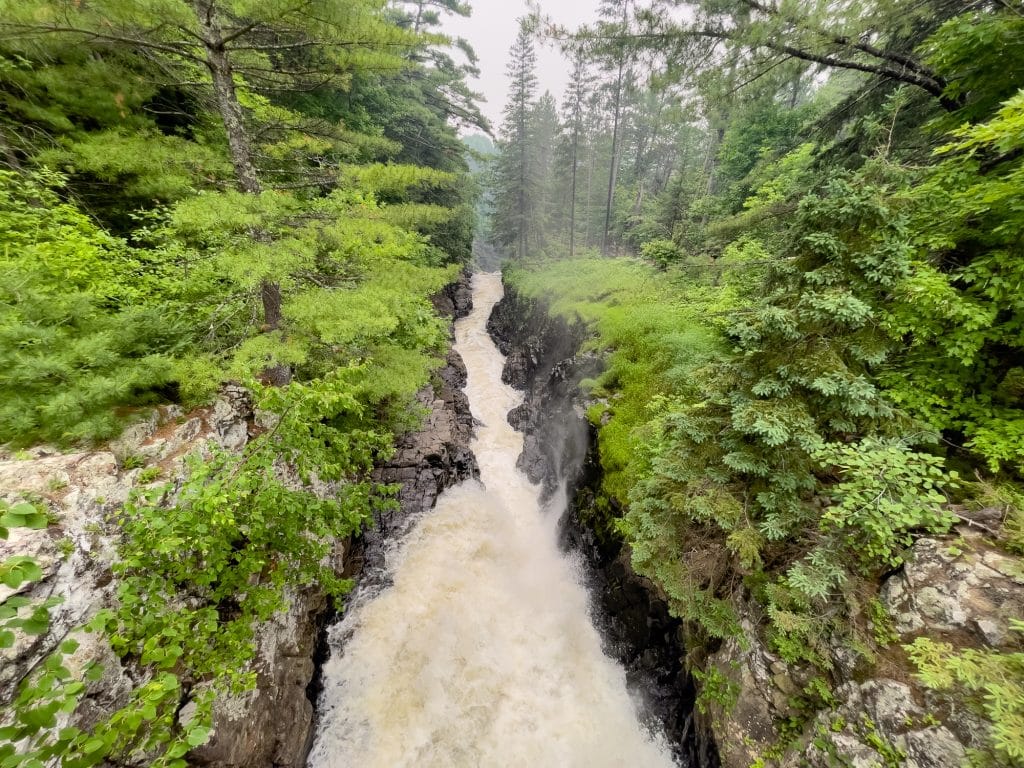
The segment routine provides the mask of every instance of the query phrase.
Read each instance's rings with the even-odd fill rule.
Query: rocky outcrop
[[[256,690],[236,699],[225,698],[218,701],[215,733],[210,742],[190,755],[195,763],[218,768],[260,766],[303,767],[314,735],[314,706],[319,688],[317,663],[326,656],[326,627],[335,616],[321,590],[308,589],[292,596],[290,609],[268,624],[260,634],[258,658],[259,682]],[[376,482],[399,485],[397,509],[377,514],[374,525],[356,540],[339,542],[335,555],[334,571],[349,577],[360,577],[365,568],[371,579],[376,570],[367,566],[383,555],[386,543],[401,535],[420,512],[430,509],[445,489],[479,472],[469,446],[474,428],[466,394],[462,392],[467,372],[457,353],[451,351],[433,382],[416,395],[426,415],[419,429],[398,438],[393,458],[373,472]],[[469,313],[473,301],[467,275],[435,295],[433,302],[438,313],[453,320]],[[233,432],[227,423],[217,431],[226,440]]]
[[[785,768],[831,768],[838,764],[858,767],[887,766],[896,763],[915,768],[960,768],[965,764],[966,750],[947,727],[935,724],[929,714],[918,702],[911,686],[894,680],[879,678],[860,683],[846,683],[835,691],[835,697],[840,703],[831,710],[819,714],[810,727],[810,740],[799,754],[791,754],[784,764]]]
[[[948,537],[920,538],[913,545],[902,568],[883,581],[877,596],[891,623],[891,654],[876,664],[835,639],[829,647],[836,687],[832,693],[834,703],[815,715],[778,763],[786,768],[829,768],[835,765],[870,766],[906,766],[910,768],[952,768],[963,765],[968,749],[984,747],[988,727],[954,698],[956,694],[940,695],[919,685],[908,661],[897,649],[921,636],[959,646],[1017,652],[1024,646],[1020,634],[1010,631],[1010,620],[1024,615],[1024,562],[1000,550],[968,521]],[[745,768],[778,743],[778,724],[803,715],[795,705],[816,672],[787,664],[767,650],[756,635],[753,606],[738,606],[744,621],[744,637],[727,640],[708,660],[735,695],[731,700],[710,707],[724,767]]]
[[[560,525],[563,546],[585,556],[588,584],[595,599],[594,618],[604,637],[607,652],[624,666],[631,689],[640,693],[647,719],[666,735],[682,765],[707,767],[716,765],[715,748],[695,723],[693,682],[683,667],[684,650],[680,623],[669,615],[666,603],[653,584],[632,572],[628,550],[596,509],[597,491],[601,482],[594,430],[584,417],[588,404],[580,387],[582,379],[595,377],[602,367],[599,356],[580,352],[589,334],[585,325],[550,316],[545,306],[524,298],[508,287],[504,299],[496,306],[487,328],[507,360],[502,380],[526,392],[523,404],[509,414],[509,422],[524,434],[524,450],[517,463],[533,482],[542,483],[548,494],[565,493],[569,501]]]
[[[258,647],[255,666],[258,676],[256,688],[237,697],[221,697],[214,703],[214,731],[210,741],[189,755],[191,764],[210,766],[303,766],[312,742],[314,706],[307,692],[315,673],[315,651],[318,632],[328,614],[328,601],[320,590],[312,588],[291,595],[288,609],[260,628],[257,637]],[[335,569],[340,572],[344,563],[343,549],[336,554]],[[189,720],[190,704],[181,711],[180,719]]]
[[[157,409],[147,418],[131,426],[105,451],[63,454],[42,447],[0,461],[0,493],[7,502],[30,497],[45,503],[54,522],[44,531],[15,530],[7,542],[0,541],[0,560],[14,554],[33,556],[44,568],[42,580],[24,586],[23,596],[36,603],[53,596],[61,599],[50,611],[50,629],[41,636],[18,635],[12,648],[2,651],[3,665],[0,674],[0,701],[8,701],[18,681],[71,633],[82,645],[66,662],[73,668],[95,661],[103,666],[103,676],[90,684],[86,695],[68,723],[86,728],[128,703],[133,689],[146,681],[135,666],[121,663],[99,637],[74,631],[100,610],[112,605],[117,587],[111,569],[116,557],[117,528],[114,514],[134,490],[147,483],[160,482],[182,476],[187,455],[206,453],[211,445],[239,451],[249,440],[253,414],[248,393],[241,387],[227,385],[212,407],[185,415],[176,405]],[[277,628],[269,626],[260,629],[259,686],[252,696],[269,700],[264,709],[291,707],[301,713],[301,705],[276,688],[267,670],[278,668]],[[287,738],[286,729],[269,717],[261,738],[272,746],[274,738]],[[217,716],[218,733],[227,734],[224,718]],[[291,610],[302,612],[302,602],[295,600]],[[0,599],[10,594],[0,591]],[[292,621],[291,613],[282,621]]]
[[[524,449],[517,464],[533,482],[542,484],[547,494],[553,493],[563,480],[575,481],[589,449],[590,437],[584,414],[584,402],[579,386],[581,379],[598,374],[601,364],[597,357],[579,352],[589,333],[582,323],[571,324],[549,315],[544,308],[520,297],[513,290],[507,290],[505,297],[496,306],[488,322],[488,330],[506,360],[502,378],[504,382],[525,392],[524,403],[509,414],[509,423],[524,434]]]
[[[952,635],[971,644],[1003,649],[1018,648],[1021,636],[1010,632],[1010,619],[1024,617],[1024,562],[990,547],[980,533],[967,529],[962,532],[961,542],[924,537],[916,542],[903,569],[885,582],[881,590],[881,597],[901,637],[907,639],[923,634],[933,637]]]
[[[462,481],[479,475],[474,456],[469,448],[474,426],[467,398],[463,391],[467,374],[464,362],[453,350],[448,356],[446,366],[439,371],[435,385],[426,388],[417,395],[417,401],[428,413],[421,429],[400,438],[397,442],[395,456],[375,472],[374,479],[382,483],[399,485],[399,509],[381,515],[366,536],[392,539],[404,533],[405,522],[416,513],[431,509],[442,491]]]

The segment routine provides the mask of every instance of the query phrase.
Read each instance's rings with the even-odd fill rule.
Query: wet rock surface
[[[969,749],[984,747],[988,726],[956,699],[955,693],[939,693],[920,686],[909,663],[896,653],[883,665],[874,665],[835,638],[829,645],[835,682],[834,704],[816,715],[780,764],[786,768],[824,768],[836,765],[869,766],[898,765],[910,768],[953,768],[964,764]],[[882,582],[877,596],[891,621],[894,649],[923,636],[958,647],[1018,651],[1022,648],[1020,634],[1010,631],[1010,620],[1024,615],[1024,570],[1019,559],[999,550],[978,530],[973,520],[962,523],[950,536],[920,538],[913,544],[903,567]],[[814,675],[812,670],[787,664],[764,647],[754,631],[756,612],[751,605],[740,605],[746,638],[728,640],[708,659],[736,691],[735,704],[711,707],[723,765],[744,768],[777,741],[777,724],[800,714],[792,705]]]
[[[460,357],[454,351],[449,353],[446,366],[438,372],[438,383],[419,392],[416,401],[429,412],[421,429],[398,439],[395,456],[374,473],[374,479],[382,483],[399,485],[399,509],[377,516],[376,525],[363,536],[367,542],[380,538],[391,539],[402,535],[406,529],[406,523],[418,513],[431,509],[440,495],[445,489],[480,474],[469,446],[473,433],[473,423],[468,401],[462,389],[466,381],[466,369]]]
[[[448,353],[445,366],[436,373],[434,381],[417,394],[417,402],[428,414],[420,429],[398,438],[394,456],[374,472],[375,481],[399,486],[396,509],[375,515],[374,523],[355,543],[353,557],[358,561],[353,568],[366,571],[367,579],[387,580],[384,558],[388,544],[404,537],[422,513],[431,509],[443,491],[471,478],[480,476],[470,445],[475,429],[468,399],[463,390],[467,379],[467,372],[461,357],[453,350]],[[438,312],[454,320],[464,317],[472,311],[472,291],[468,274],[435,296],[433,301]]]
[[[563,547],[584,556],[588,583],[595,599],[594,618],[605,640],[607,652],[624,666],[631,690],[639,692],[648,724],[665,734],[682,766],[716,766],[715,747],[695,721],[693,682],[684,669],[680,622],[669,615],[667,605],[653,585],[633,572],[627,547],[594,517],[595,490],[600,486],[600,467],[596,449],[596,436],[585,418],[586,403],[579,383],[600,373],[601,360],[593,354],[579,352],[589,334],[585,326],[549,316],[546,308],[507,289],[505,298],[496,306],[487,328],[507,360],[502,380],[525,392],[524,403],[509,414],[509,423],[524,434],[524,450],[517,463],[533,482],[542,483],[547,494],[566,493],[570,502],[560,524]]]
[[[524,434],[524,450],[517,464],[533,482],[542,484],[547,494],[553,493],[564,480],[574,481],[589,449],[590,437],[584,414],[585,405],[579,386],[581,379],[598,375],[602,362],[595,356],[578,352],[589,334],[582,323],[570,324],[560,319],[550,317],[544,309],[522,299],[509,289],[488,320],[488,331],[507,360],[502,377],[504,382],[526,392],[523,404],[509,414],[509,423]]]

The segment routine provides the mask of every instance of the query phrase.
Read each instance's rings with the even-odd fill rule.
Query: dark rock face
[[[191,764],[209,766],[275,766],[301,768],[312,742],[313,706],[307,694],[309,683],[314,678],[317,631],[325,616],[329,615],[328,601],[319,589],[306,589],[292,596],[290,609],[258,630],[257,689],[236,698],[219,699],[215,707],[215,731],[212,740],[189,755]],[[188,707],[181,714],[187,719]]]
[[[479,470],[470,447],[474,426],[468,399],[463,390],[467,380],[467,370],[459,354],[453,350],[448,355],[445,366],[437,372],[434,382],[418,392],[417,401],[430,413],[420,429],[399,438],[394,457],[374,472],[376,482],[399,485],[399,509],[376,515],[375,524],[356,543],[356,555],[372,580],[382,574],[385,543],[403,538],[421,513],[430,510],[445,490],[468,479],[479,477]],[[455,320],[467,316],[472,309],[472,292],[469,275],[463,274],[459,281],[448,286],[432,298],[435,308],[443,315]]]
[[[473,433],[473,421],[467,397],[462,390],[466,382],[466,368],[460,356],[453,350],[448,356],[446,366],[438,372],[437,386],[428,386],[417,395],[418,402],[430,411],[420,431],[405,435],[399,439],[394,457],[373,473],[375,481],[400,485],[398,509],[377,515],[374,526],[363,535],[361,550],[368,566],[383,565],[384,543],[402,538],[420,514],[432,508],[443,491],[467,479],[479,476],[479,470],[469,446]]]
[[[194,763],[219,768],[257,766],[304,767],[314,733],[314,706],[320,692],[319,667],[327,659],[326,628],[336,616],[321,591],[312,588],[292,596],[291,609],[260,630],[259,681],[257,689],[241,699],[221,703],[214,737],[210,743],[189,755]],[[428,413],[421,429],[398,438],[395,456],[373,474],[377,482],[400,484],[399,509],[379,515],[375,526],[355,541],[339,542],[335,558],[335,569],[347,577],[374,577],[376,559],[382,560],[385,542],[403,534],[419,514],[431,508],[445,489],[479,473],[469,445],[474,429],[468,401],[462,390],[467,373],[460,357],[453,350],[433,383],[419,392],[416,398]],[[454,319],[468,314],[473,304],[467,275],[432,299],[439,313]]]
[[[457,281],[445,287],[432,298],[432,302],[439,315],[455,320],[467,316],[471,311],[473,306],[470,279],[468,273],[463,273]]]
[[[709,729],[695,722],[693,681],[683,667],[682,626],[668,614],[667,605],[653,585],[633,572],[627,546],[608,526],[594,504],[601,474],[594,431],[585,418],[586,403],[580,389],[581,380],[598,375],[602,364],[596,356],[578,352],[589,334],[584,325],[551,317],[544,307],[507,289],[505,298],[496,307],[488,323],[488,330],[507,359],[502,380],[527,392],[524,404],[509,414],[509,423],[525,434],[524,450],[518,464],[534,482],[542,483],[549,496],[564,488],[570,502],[560,525],[563,547],[582,554],[588,566],[588,580],[594,599],[595,620],[605,639],[606,651],[624,665],[631,689],[641,694],[650,724],[664,732],[683,766],[716,767],[717,754]]]
[[[565,481],[571,482],[578,474],[588,450],[590,442],[579,383],[584,377],[597,375],[601,367],[600,359],[578,352],[589,333],[582,323],[571,324],[550,317],[543,311],[509,291],[488,320],[488,331],[507,360],[502,377],[504,382],[527,393],[524,403],[509,414],[508,421],[516,429],[524,433],[525,448],[518,460],[518,465],[534,483],[541,483],[549,496]]]

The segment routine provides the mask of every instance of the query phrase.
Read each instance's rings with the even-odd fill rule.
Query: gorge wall
[[[560,527],[563,547],[582,554],[593,599],[594,618],[604,637],[607,653],[624,665],[631,689],[641,697],[649,725],[664,732],[682,766],[717,766],[714,739],[694,708],[695,686],[682,664],[686,654],[680,622],[669,615],[666,602],[652,583],[634,573],[625,543],[609,528],[607,518],[594,507],[601,474],[594,430],[584,417],[587,404],[579,383],[600,373],[601,358],[581,350],[589,334],[583,323],[569,323],[548,313],[545,306],[520,296],[507,286],[505,296],[489,319],[488,330],[507,359],[503,377],[507,384],[526,391],[525,403],[509,415],[509,422],[526,435],[519,464],[532,480],[543,485],[547,493],[567,493],[569,505]]]
[[[665,730],[686,765],[825,767],[838,765],[948,768],[963,765],[971,749],[986,749],[987,726],[957,692],[932,691],[921,684],[903,646],[921,637],[985,651],[1012,652],[1021,648],[1021,637],[1011,629],[1014,617],[1024,616],[1024,573],[1019,559],[1001,550],[988,536],[1000,523],[1000,510],[954,510],[963,521],[949,535],[917,538],[905,565],[882,579],[873,594],[859,596],[880,606],[877,619],[861,630],[878,638],[883,651],[850,648],[848,640],[836,637],[829,642],[826,671],[787,663],[760,636],[767,617],[752,595],[744,592],[735,606],[744,634],[724,641],[692,640],[680,622],[670,616],[657,586],[633,573],[628,549],[610,524],[616,512],[595,504],[602,476],[594,428],[584,416],[588,404],[579,383],[600,373],[601,360],[593,354],[579,352],[589,333],[583,325],[552,316],[544,305],[509,290],[492,317],[490,330],[508,357],[505,379],[527,391],[526,403],[509,418],[527,437],[521,463],[533,480],[558,493],[564,482],[572,499],[563,527],[564,544],[586,554],[599,618],[610,652],[624,663],[637,690],[643,691],[650,713]],[[684,657],[705,673],[714,672],[715,687],[700,697],[702,713],[693,706],[701,691],[684,667]]]
[[[103,666],[103,676],[91,684],[67,724],[87,728],[129,703],[132,690],[144,681],[130,661],[119,660],[100,637],[74,631],[116,598],[117,581],[111,570],[116,554],[117,530],[113,515],[135,489],[183,475],[186,457],[214,446],[240,452],[261,427],[261,414],[255,413],[246,390],[227,384],[212,406],[185,414],[178,406],[160,407],[103,450],[67,454],[44,448],[0,457],[0,498],[11,503],[30,496],[45,504],[54,523],[42,530],[13,529],[9,541],[0,540],[0,561],[11,555],[32,555],[43,568],[43,579],[24,585],[18,593],[32,601],[58,596],[47,633],[39,636],[18,635],[12,647],[0,649],[0,703],[10,701],[20,681],[72,633],[82,644],[66,662],[76,669],[95,661]],[[214,714],[214,730],[209,742],[188,754],[189,764],[223,768],[249,766],[303,767],[312,740],[318,666],[325,626],[335,613],[321,589],[309,588],[290,595],[289,609],[257,629],[256,688],[237,697],[217,699]],[[416,398],[427,414],[420,430],[400,437],[393,458],[375,471],[376,481],[400,485],[398,509],[378,516],[375,526],[359,538],[337,542],[332,560],[336,573],[356,577],[374,551],[373,540],[400,534],[409,519],[433,506],[442,491],[477,473],[469,445],[474,426],[462,388],[467,372],[454,351]],[[467,275],[433,298],[437,311],[453,321],[472,308]],[[318,483],[314,491],[325,499],[338,491],[330,484]],[[195,706],[184,700],[178,718],[186,722]],[[13,591],[0,584],[0,597],[7,598]],[[143,754],[130,764],[148,764]]]

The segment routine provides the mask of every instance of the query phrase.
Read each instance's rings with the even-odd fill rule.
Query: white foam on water
[[[354,605],[344,619],[343,647],[334,649],[325,669],[320,723],[309,764],[312,768],[488,767],[523,766],[659,768],[674,765],[667,746],[642,726],[622,668],[603,653],[599,633],[591,622],[588,595],[571,557],[558,550],[556,513],[542,509],[539,490],[515,466],[524,438],[507,424],[507,413],[521,403],[521,394],[500,382],[504,360],[486,332],[486,320],[504,292],[499,274],[478,274],[473,279],[474,312],[456,324],[456,346],[468,369],[467,393],[474,416],[481,422],[473,445],[481,470],[481,482],[467,482],[444,493],[434,510],[424,516],[389,560],[394,584],[363,603]]]

